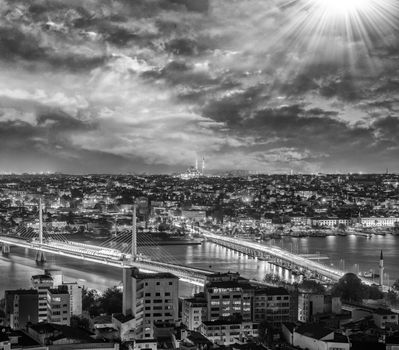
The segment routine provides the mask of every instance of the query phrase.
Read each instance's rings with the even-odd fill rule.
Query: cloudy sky
[[[399,171],[399,9],[396,0],[54,0],[0,0],[0,172],[53,171],[76,173],[101,172],[172,172],[186,168],[205,155],[207,169],[246,169],[265,172],[342,172],[357,171],[370,172]]]

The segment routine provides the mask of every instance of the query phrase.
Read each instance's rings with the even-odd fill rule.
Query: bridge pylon
[[[6,256],[10,254],[10,245],[3,243],[1,246],[1,248],[2,254]]]
[[[42,200],[40,197],[39,202],[39,243],[40,247],[42,246],[43,242],[43,224],[42,209],[43,211],[42,204]],[[46,262],[46,258],[44,252],[40,250],[37,250],[35,259],[37,264],[42,264]]]
[[[133,206],[132,219],[132,233],[131,248],[131,252],[132,260],[135,261],[137,257],[137,220],[136,216],[137,206],[134,202]]]

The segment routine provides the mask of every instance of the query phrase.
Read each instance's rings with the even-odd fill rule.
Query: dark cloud
[[[364,30],[335,25],[319,22],[329,17],[312,14],[309,5],[305,9],[302,1],[293,1],[279,7],[274,1],[248,0],[134,0],[51,0],[0,0],[0,73],[4,78],[0,85],[0,134],[1,158],[10,160],[7,151],[16,158],[39,157],[47,165],[55,164],[60,169],[89,170],[126,169],[135,164],[142,169],[170,169],[182,166],[199,154],[208,154],[210,167],[238,167],[282,170],[293,167],[298,171],[330,170],[341,168],[372,170],[397,164],[399,106],[398,93],[399,32],[394,10],[371,14],[362,23]],[[386,15],[386,21],[370,22]]]

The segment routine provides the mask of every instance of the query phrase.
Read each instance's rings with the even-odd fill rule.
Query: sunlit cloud
[[[179,171],[192,164],[196,157],[206,155],[208,169],[243,169],[277,172],[292,169],[305,172],[342,169],[360,170],[394,168],[398,161],[398,136],[389,130],[396,130],[399,110],[399,81],[397,67],[399,56],[398,3],[393,0],[233,0],[187,1],[183,0],[85,1],[0,0],[0,160],[4,166],[15,166],[23,159],[26,167],[45,166],[57,170],[79,172],[102,171]]]

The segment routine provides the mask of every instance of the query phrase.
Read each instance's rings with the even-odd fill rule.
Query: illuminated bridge
[[[179,277],[181,281],[190,283],[197,286],[203,286],[207,275],[213,274],[211,271],[187,266],[181,266],[177,260],[171,255],[164,252],[156,260],[144,254],[138,254],[137,250],[136,227],[136,208],[134,207],[133,213],[132,232],[129,236],[123,235],[109,239],[97,246],[68,240],[63,234],[43,235],[42,218],[42,209],[39,210],[39,235],[32,230],[28,230],[23,235],[14,234],[0,235],[0,242],[3,253],[10,253],[10,246],[16,246],[36,250],[36,262],[45,262],[45,253],[49,253],[69,257],[120,268],[136,267],[145,272],[170,272]]]
[[[203,237],[212,242],[248,255],[257,258],[275,263],[284,269],[289,270],[297,270],[310,273],[320,279],[325,278],[332,281],[337,281],[346,274],[346,271],[336,269],[313,260],[313,256],[304,256],[292,253],[276,246],[266,245],[233,237],[216,234],[199,226],[199,231]],[[366,278],[359,277],[364,284],[371,285],[375,283]],[[389,287],[385,285],[381,287],[384,291],[388,291]]]
[[[39,235],[32,230],[26,234],[0,235],[0,243],[3,253],[10,253],[10,246],[16,246],[36,250],[36,262],[45,262],[45,253],[48,253],[69,257],[120,268],[136,267],[145,272],[171,272],[177,276],[183,281],[199,286],[203,286],[207,276],[214,272],[189,266],[182,266],[175,257],[166,252],[161,252],[159,256],[154,256],[153,252],[138,254],[137,249],[136,220],[136,206],[133,210],[132,232],[127,235],[120,235],[109,239],[99,245],[92,245],[71,241],[61,234],[43,235],[42,218],[42,206],[40,202],[39,219]],[[277,247],[213,233],[201,227],[200,232],[207,240],[226,247],[266,261],[286,271],[298,270],[302,272],[309,272],[318,279],[325,279],[336,281],[342,277],[346,272],[322,264],[313,260],[314,256],[304,256],[295,254]],[[363,283],[372,284],[370,280],[362,278]],[[383,286],[383,290],[388,290],[388,286]],[[260,284],[264,283],[257,281],[252,281]],[[156,246],[156,242],[151,243]]]

